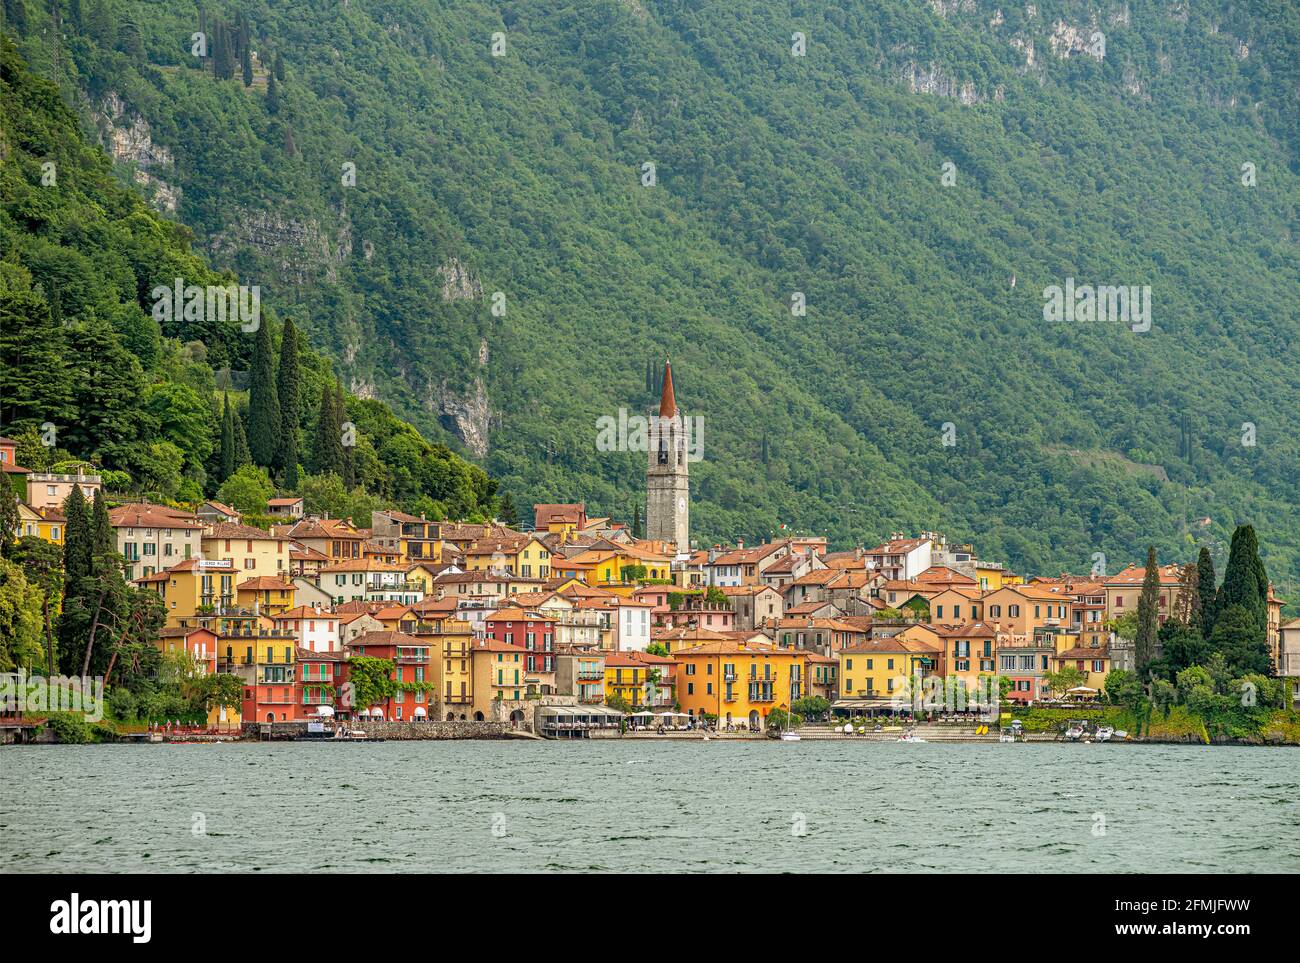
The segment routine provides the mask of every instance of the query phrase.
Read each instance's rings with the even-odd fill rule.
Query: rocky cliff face
[[[488,452],[491,421],[491,408],[486,388],[482,377],[476,377],[468,390],[461,393],[452,389],[444,382],[431,387],[426,403],[428,408],[437,414],[443,426],[457,435],[474,455],[482,459]]]
[[[221,262],[242,248],[249,248],[266,257],[274,264],[280,280],[298,285],[306,284],[320,272],[329,281],[337,280],[338,269],[352,254],[353,244],[351,223],[346,214],[342,215],[332,236],[316,219],[294,219],[276,211],[253,210],[240,212],[235,222],[224,231],[209,238],[208,247],[214,258]]]
[[[150,125],[144,118],[130,108],[116,92],[110,90],[98,107],[91,107],[90,112],[100,136],[100,141],[115,161],[132,164],[135,168],[132,176],[135,183],[143,187],[156,210],[175,215],[179,205],[181,190],[169,183],[159,174],[159,170],[170,170],[175,160],[169,148],[154,142]]]

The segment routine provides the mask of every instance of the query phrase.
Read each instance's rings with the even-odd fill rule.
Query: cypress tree
[[[1154,546],[1149,546],[1143,585],[1137,608],[1138,622],[1135,643],[1135,660],[1139,673],[1145,673],[1148,665],[1154,659],[1159,627],[1158,611],[1159,601],[1159,570]]]
[[[299,453],[298,436],[300,417],[300,373],[297,331],[290,319],[284,324],[277,377],[277,390],[282,416],[280,448],[278,454],[277,465],[284,474],[284,484],[290,488],[296,488],[298,483],[297,472]]]
[[[258,328],[255,341],[249,385],[249,414],[247,430],[249,448],[252,459],[258,466],[269,467],[275,466],[282,421],[281,411],[277,393],[269,325],[262,323]]]
[[[274,73],[271,73],[268,78],[268,83],[266,101],[266,107],[269,113],[276,114],[279,112],[279,104],[278,81]]]
[[[511,496],[507,493],[503,493],[500,500],[500,504],[498,515],[500,522],[509,527],[513,527],[519,523],[518,513]]]
[[[251,61],[251,52],[246,45],[241,54],[242,81],[246,88],[251,86],[253,81],[253,71]]]
[[[313,466],[316,473],[343,476],[343,451],[341,441],[341,416],[335,405],[335,395],[329,382],[325,382],[322,387],[313,452]]]
[[[252,462],[245,427],[244,412],[236,408],[232,408],[232,418],[234,430],[234,471]]]
[[[341,383],[336,383],[336,392],[334,404],[340,423],[340,433],[339,442],[342,453],[342,477],[345,487],[350,489],[356,484],[354,459],[353,457],[355,444],[343,445],[343,430],[347,422],[347,413],[344,392]]]
[[[65,674],[74,675],[80,673],[81,657],[89,631],[88,610],[83,596],[91,579],[92,563],[92,540],[89,511],[80,488],[75,485],[62,506],[65,518],[63,556],[64,580],[64,597],[57,632],[60,670]]]
[[[282,56],[277,52],[274,57],[272,76],[279,82],[283,82],[285,78]]]
[[[1197,626],[1206,640],[1211,636],[1216,615],[1216,579],[1213,561],[1208,548],[1202,547],[1199,552],[1197,566],[1198,571],[1197,582],[1199,605],[1199,622]]]
[[[10,483],[6,473],[0,473],[0,557],[7,558],[12,556],[17,542],[20,536],[20,520],[17,495]]]
[[[220,428],[219,467],[219,482],[223,481],[232,475],[236,469],[235,432],[234,418],[227,392],[223,398],[223,409]]]
[[[1216,613],[1221,614],[1234,605],[1243,607],[1255,622],[1262,638],[1267,630],[1267,606],[1268,584],[1267,575],[1258,551],[1258,541],[1252,525],[1242,525],[1235,530],[1232,538],[1229,557],[1225,570],[1224,581],[1216,597]]]

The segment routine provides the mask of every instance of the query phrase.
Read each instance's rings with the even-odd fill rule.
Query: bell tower
[[[652,419],[648,448],[646,538],[675,543],[678,554],[689,553],[689,476],[685,420],[677,407],[670,363],[666,361],[658,416]]]

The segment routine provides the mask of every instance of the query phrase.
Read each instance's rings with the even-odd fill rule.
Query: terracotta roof
[[[696,627],[666,627],[652,629],[652,637],[655,642],[672,641],[700,641],[704,642],[719,641],[734,641],[733,637],[729,634]]]
[[[291,590],[295,588],[293,583],[283,579],[271,576],[260,576],[237,582],[236,591],[247,589],[256,591],[275,590]]]
[[[933,627],[941,637],[948,638],[979,637],[995,637],[999,634],[999,630],[985,622],[981,621],[962,625],[942,625]]]
[[[164,506],[145,503],[132,503],[109,510],[110,523],[112,527],[155,528],[202,528],[202,523],[194,514]]]
[[[1054,658],[1061,659],[1106,659],[1110,658],[1108,647],[1103,646],[1098,648],[1077,646],[1059,653]]]
[[[290,506],[303,501],[302,496],[296,497],[282,497],[272,498],[267,501],[268,506]]]
[[[822,629],[832,631],[850,632],[857,634],[865,633],[865,629],[859,627],[834,618],[782,618],[778,623],[777,630],[792,629]]]
[[[297,662],[342,662],[343,658],[342,654],[337,652],[321,652],[315,651],[301,647],[296,647]]]
[[[539,614],[535,612],[528,611],[516,606],[511,605],[496,611],[485,618],[484,622],[517,621],[548,622],[552,623],[557,620]],[[515,601],[513,596],[510,601]]]
[[[705,642],[697,646],[682,649],[674,652],[674,658],[679,659],[699,656],[722,655],[764,655],[794,657],[802,657],[803,653],[799,650],[783,648],[770,643],[748,642],[735,639],[728,639],[724,641]]]
[[[273,616],[277,620],[296,620],[314,618],[326,620],[340,620],[340,615],[334,612],[316,609],[305,605],[301,605],[294,608]]]
[[[474,640],[473,651],[516,653],[524,654],[527,650],[523,647],[503,640],[497,640],[488,638]]]
[[[1131,565],[1104,580],[1106,584],[1141,585],[1145,579],[1146,571],[1145,567]],[[1182,569],[1180,565],[1170,564],[1159,566],[1159,581],[1161,585],[1181,584]]]
[[[585,517],[585,503],[575,503],[553,504],[539,503],[534,505],[535,524],[537,528],[544,528],[554,521],[576,524],[580,523]]]
[[[394,521],[408,523],[420,523],[428,520],[411,514],[395,510],[382,510],[375,513],[388,518]]]
[[[915,653],[932,654],[942,651],[939,645],[924,640],[893,637],[894,638],[877,639],[845,647],[839,651],[843,654],[879,654],[883,655],[905,653]]]
[[[239,517],[243,514],[238,510],[215,500],[209,500],[203,503],[206,506],[210,506],[214,508],[219,512],[223,514]]]
[[[414,646],[427,647],[429,643],[425,640],[414,637],[398,631],[386,630],[365,632],[348,644],[352,647],[365,646],[369,647],[380,646]]]
[[[944,566],[932,566],[916,576],[916,582],[951,582],[968,583],[973,585],[977,584],[977,580],[958,571]]]
[[[659,415],[666,418],[674,418],[678,412],[670,362],[666,360],[661,391],[661,400]]]

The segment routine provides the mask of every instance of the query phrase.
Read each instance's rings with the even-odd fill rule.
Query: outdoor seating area
[[[618,711],[602,706],[544,706],[537,708],[535,715],[535,727],[538,734],[553,738],[587,738],[592,730],[621,729],[624,716]]]

